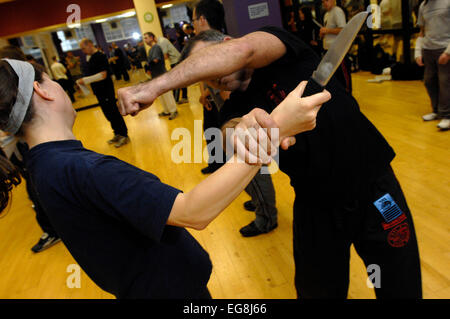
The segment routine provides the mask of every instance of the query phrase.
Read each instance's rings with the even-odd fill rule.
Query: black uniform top
[[[290,176],[297,195],[304,194],[306,198],[320,198],[325,195],[330,200],[318,202],[318,206],[351,200],[367,180],[376,176],[378,172],[388,167],[395,154],[387,142],[374,126],[360,111],[356,100],[333,78],[327,86],[332,96],[331,100],[324,104],[318,114],[316,129],[296,135],[296,144],[287,151],[280,151],[280,169]],[[271,33],[280,39],[286,47],[287,51],[285,55],[268,66],[254,70],[251,81],[246,91],[234,91],[221,109],[220,118],[221,125],[232,119],[246,114],[256,107],[264,109],[270,113],[302,80],[308,80],[318,64],[319,58],[310,47],[293,35],[282,29],[274,27],[264,27],[258,31]]]
[[[148,62],[152,78],[154,78],[163,74],[167,71],[165,65],[165,60],[164,55],[162,49],[158,44],[154,44],[149,51],[148,58]],[[157,62],[154,61],[157,60]]]
[[[120,48],[118,46],[115,50],[114,48],[114,56],[118,58],[116,61],[116,64],[121,67],[124,67],[125,65],[125,58],[124,54]]]
[[[93,91],[96,96],[101,96],[114,94],[114,86],[113,82],[111,78],[111,74],[108,61],[106,55],[99,51],[98,51],[92,55],[87,63],[87,75],[90,76],[98,73],[103,71],[107,71],[107,76],[104,80],[92,83],[91,82],[91,86]]]
[[[66,140],[39,144],[29,151],[26,158],[26,164],[41,203],[53,227],[77,262],[86,273],[98,286],[119,298],[195,298],[204,292],[212,270],[212,266],[208,255],[185,228],[169,226],[166,223],[174,202],[180,191],[163,183],[155,176],[139,169],[114,157],[95,153],[84,148],[79,140]]]

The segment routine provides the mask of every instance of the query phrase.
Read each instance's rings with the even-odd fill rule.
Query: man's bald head
[[[92,40],[87,38],[83,38],[80,42],[80,48],[83,52],[83,53],[87,55],[91,55],[97,51],[94,44]]]

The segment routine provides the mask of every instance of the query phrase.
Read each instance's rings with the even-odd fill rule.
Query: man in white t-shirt
[[[68,94],[73,104],[73,102],[75,102],[74,94],[73,96],[74,91],[73,87],[70,82],[67,75],[67,70],[64,65],[57,60],[56,56],[52,57],[53,62],[51,66],[51,70],[53,74],[55,81],[59,83]]]
[[[330,47],[341,30],[345,27],[346,23],[346,19],[344,11],[340,7],[336,6],[336,0],[322,0],[322,4],[323,8],[327,11],[324,17],[324,24],[325,26],[320,29],[319,35],[323,40],[323,47],[326,52]],[[340,68],[336,73],[336,77],[349,93],[352,91],[350,63],[347,57],[343,61]]]
[[[418,65],[425,67],[424,74],[424,83],[431,101],[432,112],[423,116],[423,121],[441,120],[437,126],[441,130],[450,130],[450,13],[450,1],[446,0],[425,0],[420,5],[417,24],[420,28],[420,34],[415,46],[415,58]]]
[[[320,36],[323,37],[323,45],[325,50],[328,50],[331,45],[334,41],[336,37],[345,26],[346,22],[345,13],[340,7],[336,6],[336,0],[322,0],[323,7],[326,11],[324,18],[324,24],[325,26],[320,29]]]

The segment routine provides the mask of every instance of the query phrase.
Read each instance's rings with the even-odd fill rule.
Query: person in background
[[[145,48],[144,41],[139,41],[137,44],[136,48],[137,54],[137,59],[139,62],[141,66],[141,68],[144,68],[144,66],[147,62],[147,53]]]
[[[184,32],[183,47],[186,45],[189,40],[195,36],[195,32],[193,27],[191,24],[187,23],[184,23],[182,27],[182,31]]]
[[[268,233],[277,228],[278,224],[278,212],[276,206],[276,199],[274,186],[270,174],[265,174],[260,171],[251,181],[244,190],[250,195],[251,200],[244,202],[244,209],[255,212],[255,219],[240,229],[240,232],[243,237],[252,237]],[[222,3],[217,0],[200,0],[195,3],[193,11],[193,24],[196,34],[210,30],[214,30],[223,32],[225,28],[225,12]],[[204,131],[210,128],[220,128],[219,112],[222,107],[229,96],[231,92],[217,89],[212,87],[205,82],[201,82],[202,94],[200,98],[200,102],[204,106],[203,110],[204,118]],[[212,173],[222,166],[224,161],[217,162],[208,160],[208,167],[203,168],[201,172],[204,174]],[[214,144],[212,139],[205,136],[209,154],[209,158],[218,158],[217,154],[213,157],[212,153]],[[224,151],[215,149],[215,152],[220,152],[220,156],[223,160],[225,157]]]
[[[197,34],[201,32],[212,29],[220,31],[224,31],[225,21],[225,14],[223,6],[221,2],[217,0],[203,0],[195,2],[192,16],[194,31]],[[203,128],[205,133],[210,128],[214,128],[218,127],[218,121],[219,111],[225,101],[231,92],[222,91],[214,89],[209,86],[204,82],[200,82],[201,95],[199,101],[203,106]],[[224,157],[222,150],[220,156],[222,159],[220,162],[214,161],[212,153],[214,149],[214,140],[205,136],[208,150],[209,157],[208,166],[201,169],[202,174],[208,174],[212,173],[222,166]],[[252,204],[250,200],[248,204]],[[254,210],[253,205],[251,210]]]
[[[60,63],[57,59],[56,56],[52,57],[53,62],[51,66],[51,70],[55,79],[67,92],[73,104],[75,102],[73,85],[72,87],[71,83],[67,75],[67,70],[62,63]]]
[[[176,32],[175,30],[176,38],[174,44],[175,47],[181,52],[184,46],[184,39],[185,35],[181,27],[177,24],[175,26]]]
[[[80,43],[80,47],[84,54],[86,54],[87,66],[87,75],[76,82],[82,85],[91,85],[93,92],[96,96],[105,117],[110,123],[114,133],[114,137],[108,141],[108,144],[113,144],[117,148],[129,143],[128,130],[125,122],[123,118],[120,114],[117,108],[115,93],[114,84],[111,78],[110,70],[107,57],[102,53],[96,49],[91,39],[83,38]]]
[[[20,138],[6,134],[2,131],[0,131],[1,138],[0,139],[1,147],[4,151],[6,158],[10,160],[17,168],[26,183],[26,188],[28,196],[31,202],[36,215],[36,220],[38,224],[43,232],[37,243],[30,249],[35,253],[37,253],[49,248],[62,241],[51,224],[45,210],[39,201],[37,193],[30,179],[29,173],[25,165],[24,160],[29,149],[28,145]],[[23,61],[27,61],[26,57],[19,47],[12,46],[5,46],[0,49],[0,59],[8,58]]]
[[[325,26],[320,29],[319,34],[323,41],[323,47],[326,52],[330,47],[342,29],[346,24],[346,19],[344,11],[336,5],[336,0],[322,0],[322,5],[326,12],[324,18],[324,22]],[[335,73],[340,83],[343,85],[347,92],[352,93],[351,67],[350,62],[347,55],[341,64],[340,69]]]
[[[127,68],[128,61],[126,55],[124,55],[123,51],[119,48],[115,42],[114,41],[111,45],[113,52],[113,56],[111,59],[115,65],[116,69],[117,67],[116,79],[119,80],[123,77],[123,79],[127,82],[131,81],[128,73]]]
[[[26,55],[25,58],[27,62],[32,62],[37,63],[37,62],[33,56],[31,55]]]
[[[425,66],[424,81],[431,102],[433,112],[423,116],[423,121],[429,121],[441,119],[437,126],[440,130],[446,130],[450,129],[450,27],[450,1],[444,0],[438,0],[430,1],[426,0],[419,6],[419,15],[417,23],[420,28],[420,37],[416,40],[415,57],[418,66]]]
[[[297,34],[298,30],[296,21],[295,20],[295,15],[293,11],[290,11],[289,14],[288,24],[289,30],[290,31],[294,34]]]
[[[171,68],[174,68],[178,62],[180,57],[180,52],[176,48],[167,38],[163,37],[157,37],[151,32],[147,32],[147,34],[150,38],[151,41],[155,41],[159,45],[163,52],[165,59],[168,59],[170,64]],[[174,97],[177,104],[182,104],[188,102],[187,93],[187,88],[181,88],[173,91]],[[180,90],[181,90],[182,94],[181,100],[179,96]]]
[[[302,40],[313,48],[314,51],[320,55],[322,50],[321,47],[321,43],[319,33],[320,28],[314,23],[312,15],[311,8],[307,7],[300,7],[299,12],[300,23],[298,29],[298,35]]]
[[[144,34],[144,41],[150,48],[148,55],[148,64],[149,70],[151,74],[152,79],[160,76],[167,72],[165,64],[165,60],[163,52],[160,46],[158,45],[154,36],[152,33],[149,32]],[[161,96],[160,101],[163,107],[163,112],[159,113],[159,117],[168,116],[170,121],[171,120],[175,119],[178,115],[176,103],[173,94],[167,93]]]
[[[69,51],[68,53],[67,51],[66,62],[67,68],[72,76],[73,81],[75,81],[75,82],[82,77],[82,75],[80,57],[74,55],[73,52]]]

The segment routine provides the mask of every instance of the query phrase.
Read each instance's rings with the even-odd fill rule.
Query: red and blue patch
[[[407,219],[406,215],[404,214],[389,194],[386,194],[374,202],[374,205],[384,218],[385,222],[381,223],[384,230],[393,229],[388,233],[387,241],[391,246],[396,248],[405,246],[408,242],[410,237],[410,232],[408,224],[405,220]]]

